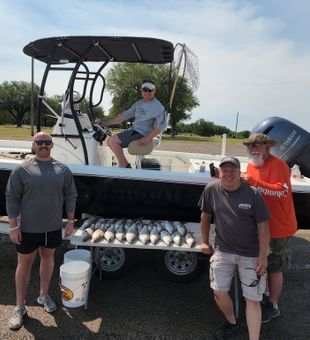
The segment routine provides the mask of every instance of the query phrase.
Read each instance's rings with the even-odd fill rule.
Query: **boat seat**
[[[152,153],[152,151],[160,145],[162,134],[165,129],[156,137],[153,140],[142,146],[138,145],[137,140],[130,142],[127,148],[128,153],[136,156],[135,165],[136,169],[141,169],[141,163],[144,156]],[[166,114],[166,126],[168,125],[169,119],[170,114]],[[154,119],[153,124],[153,129],[155,129],[157,125],[156,120],[157,119]]]

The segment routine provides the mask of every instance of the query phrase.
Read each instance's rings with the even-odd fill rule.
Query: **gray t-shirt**
[[[255,189],[244,183],[235,191],[228,191],[224,189],[221,182],[213,182],[206,186],[198,204],[203,211],[214,216],[215,228],[216,233],[215,242],[215,247],[224,252],[250,257],[257,257],[259,253],[259,244],[257,228],[257,223],[268,220],[270,216],[268,210],[260,193]]]
[[[73,177],[71,172],[68,167],[58,161],[53,159],[49,161],[40,161],[33,158],[18,165],[12,172],[7,183],[6,196],[6,203],[7,213],[9,217],[20,217],[20,227],[23,232],[39,233],[53,231],[62,228],[63,207],[65,203],[66,212],[74,213],[75,209],[77,193]]]
[[[122,113],[125,120],[129,119],[134,118],[134,120],[132,128],[136,131],[140,133],[145,136],[149,134],[153,129],[154,118],[156,121],[156,127],[161,131],[166,128],[166,114],[163,106],[156,97],[151,102],[147,102],[142,99],[139,100],[135,103],[127,110]]]

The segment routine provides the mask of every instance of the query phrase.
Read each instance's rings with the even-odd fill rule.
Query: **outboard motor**
[[[305,130],[286,119],[275,117],[270,117],[255,126],[251,133],[251,134],[258,133],[265,133],[269,138],[277,141],[277,144],[271,148],[271,153],[276,156],[284,160],[291,167],[295,164],[299,165],[302,173],[305,177],[310,177],[310,134]]]

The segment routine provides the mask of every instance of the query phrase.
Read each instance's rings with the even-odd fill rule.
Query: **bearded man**
[[[250,136],[243,144],[247,146],[250,161],[247,167],[247,172],[242,175],[245,182],[252,186],[257,187],[263,197],[271,215],[269,222],[270,232],[270,248],[268,258],[268,268],[267,266],[269,292],[266,292],[265,302],[263,305],[263,310],[262,323],[270,322],[273,318],[280,316],[280,310],[278,305],[279,299],[283,286],[283,273],[289,266],[291,252],[290,245],[290,239],[297,230],[297,224],[293,202],[292,191],[290,179],[290,170],[287,164],[281,159],[270,154],[271,147],[275,145],[277,141],[271,140],[266,134],[258,133]]]

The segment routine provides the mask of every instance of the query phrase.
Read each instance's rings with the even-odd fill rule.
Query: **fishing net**
[[[172,107],[173,100],[177,91],[178,87],[182,82],[182,81],[186,81],[187,86],[194,92],[198,89],[200,83],[199,66],[199,62],[198,58],[195,53],[184,44],[177,43],[175,47],[174,52],[174,60],[171,66],[172,79],[173,83],[170,100],[169,107]]]

